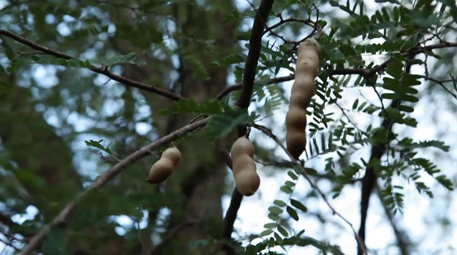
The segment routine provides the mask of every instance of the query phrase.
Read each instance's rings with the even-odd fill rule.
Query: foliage
[[[246,69],[251,33],[244,28],[257,14],[251,9],[234,8],[234,2],[198,1],[130,1],[121,4],[98,1],[70,1],[67,5],[57,1],[16,3],[8,1],[0,12],[0,28],[26,38],[31,42],[71,56],[45,54],[3,34],[0,52],[0,127],[1,150],[6,152],[0,158],[0,197],[3,208],[0,219],[6,236],[33,234],[48,223],[101,173],[112,167],[112,163],[87,148],[91,147],[113,156],[124,158],[172,130],[205,117],[211,117],[205,127],[176,137],[189,156],[182,169],[172,176],[173,181],[155,189],[143,181],[153,161],[149,158],[131,165],[101,191],[78,201],[80,213],[71,220],[71,234],[55,227],[42,245],[43,252],[52,255],[97,247],[104,243],[103,234],[97,235],[96,245],[83,237],[96,228],[107,229],[107,233],[117,227],[125,234],[126,249],[133,247],[144,249],[137,232],[165,241],[185,214],[183,208],[197,189],[184,180],[193,180],[190,168],[195,168],[199,179],[208,178],[208,172],[223,167],[216,159],[212,142],[231,138],[237,127],[272,120],[271,130],[283,125],[272,119],[284,114],[288,100],[286,81],[292,81],[298,43],[318,27],[322,30],[320,62],[316,92],[308,109],[308,146],[301,164],[314,179],[325,174],[331,182],[332,199],[340,196],[345,188],[359,180],[364,171],[374,171],[385,206],[393,213],[402,212],[408,200],[402,181],[414,186],[420,194],[433,199],[435,189],[423,178],[430,177],[447,190],[454,191],[453,179],[430,157],[431,152],[444,156],[451,151],[450,145],[437,139],[415,139],[411,132],[424,122],[417,114],[417,105],[436,93],[457,99],[457,82],[454,77],[453,52],[457,43],[449,41],[456,31],[457,9],[455,2],[421,0],[408,4],[397,1],[376,1],[379,6],[373,13],[368,10],[365,1],[322,1],[321,5],[291,0],[276,1],[265,28],[256,74],[249,110],[236,108]],[[295,231],[290,222],[308,217],[314,205],[304,202],[305,194],[294,194],[297,183],[303,173],[296,167],[277,174],[288,176],[277,192],[286,198],[277,198],[268,209],[268,220],[261,233],[256,233],[258,242],[241,245],[241,240],[231,243],[233,249],[242,250],[242,254],[278,254],[281,249],[287,252],[290,247],[313,247],[325,254],[354,254],[337,246],[338,240],[321,241],[322,236],[303,236],[305,230]],[[101,75],[96,76],[89,71],[99,67],[108,72],[150,84],[169,93],[186,93],[185,98],[172,103],[120,84]],[[204,229],[206,237],[188,245],[193,249],[218,245],[228,240],[217,239],[220,223],[207,221]],[[38,209],[38,214],[21,225],[8,220],[14,215],[24,214],[31,204]],[[228,74],[238,87],[221,99],[215,97],[225,86]],[[367,148],[382,148],[382,157],[369,159],[358,153]],[[363,96],[347,96],[353,90],[370,91],[376,95],[377,103]],[[227,185],[221,181],[204,187],[205,196],[217,188],[222,189]],[[323,160],[323,167],[318,171],[304,165],[311,160]],[[126,214],[129,222],[126,227],[109,218]],[[372,121],[364,127],[351,115],[368,117]],[[234,35],[222,43],[224,36],[232,33],[221,28],[232,28]],[[217,200],[201,202],[221,206],[220,196]],[[138,123],[148,126],[147,131],[138,132]],[[448,74],[440,75],[440,65],[444,65]],[[421,74],[411,72],[412,67],[424,70]],[[333,11],[346,16],[333,19]],[[147,212],[148,222],[139,223]],[[163,249],[176,249],[172,242]],[[160,214],[164,210],[171,210],[170,215]],[[276,137],[283,140],[283,134],[277,132]],[[379,62],[365,56],[378,57]],[[437,64],[430,68],[432,58]]]

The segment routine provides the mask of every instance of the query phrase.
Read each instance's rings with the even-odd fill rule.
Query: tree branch
[[[41,243],[52,227],[61,225],[67,221],[76,207],[77,201],[87,194],[91,191],[95,191],[103,187],[123,170],[137,161],[146,156],[152,151],[170,143],[174,140],[180,137],[198,129],[206,125],[210,119],[210,117],[204,119],[185,126],[157,140],[135,152],[120,161],[110,169],[98,177],[87,190],[77,196],[75,200],[67,204],[64,208],[53,220],[53,221],[40,230],[35,236],[31,238],[29,243],[19,255],[27,255],[32,253]]]
[[[242,90],[239,99],[235,104],[241,108],[248,108],[250,103],[253,90],[255,77],[256,73],[256,69],[258,64],[258,60],[260,56],[263,31],[265,27],[266,21],[274,3],[274,0],[263,0],[260,4],[255,16],[253,26],[250,37],[249,44],[250,48],[247,57],[243,77],[243,81]]]
[[[174,93],[158,88],[158,87],[139,82],[114,74],[107,70],[107,68],[102,68],[91,65],[88,69],[96,73],[102,74],[108,77],[113,80],[117,81],[123,84],[133,87],[146,91],[157,94],[175,101],[182,99],[184,99],[184,97]],[[36,50],[58,58],[63,58],[67,60],[73,59],[78,60],[75,58],[60,52],[35,43],[6,30],[0,29],[0,35],[6,36],[31,48]]]
[[[366,228],[367,213],[368,211],[371,194],[376,185],[377,178],[377,174],[375,172],[374,166],[370,165],[366,170],[363,178],[362,179],[361,191],[360,214],[360,224],[358,234],[362,240],[362,243],[359,243],[358,251],[358,255],[362,255],[366,248],[365,246]],[[380,160],[386,151],[388,147],[388,143],[378,143],[372,145],[371,153],[369,161],[369,165],[375,160]],[[385,115],[380,127],[384,129],[387,133],[389,139],[392,134],[392,130],[394,122],[390,118],[386,111]],[[397,108],[401,105],[401,100],[393,100],[390,105],[391,108]],[[405,73],[410,73],[411,68],[411,64],[407,64],[406,67]],[[414,58],[416,53],[409,53],[408,58]],[[390,59],[383,63],[387,63]],[[384,112],[385,110],[384,106],[383,108]],[[375,88],[375,92],[377,92]]]
[[[349,68],[330,70],[327,71],[329,76],[336,75],[359,75],[363,77],[367,78],[381,71],[386,68],[387,64],[391,61],[390,57],[388,60],[379,65],[375,66],[371,68],[354,68],[356,69]],[[444,42],[446,43],[435,44],[427,46],[421,47],[413,48],[408,51],[400,53],[404,56],[408,55],[413,56],[422,53],[435,49],[449,48],[453,47],[457,47],[457,43]],[[221,99],[230,93],[241,89],[244,82],[238,83],[227,87],[219,93],[216,97],[217,99]],[[259,83],[263,83],[267,85],[294,80],[294,73],[289,75],[270,79],[267,81],[256,81]],[[439,81],[439,80],[427,77],[423,77],[423,78],[439,83],[453,81],[451,80],[447,80]],[[457,95],[450,93],[452,96],[457,98]],[[447,91],[448,93],[451,91]]]
[[[249,45],[249,50],[246,61],[240,95],[235,105],[242,109],[247,109],[250,104],[253,91],[257,65],[261,50],[263,33],[269,14],[274,4],[274,0],[262,0],[255,16],[253,25],[250,36]],[[243,197],[235,187],[232,193],[230,205],[224,219],[224,224],[221,238],[230,239],[233,229],[233,225],[236,219],[238,211],[242,201]],[[246,134],[246,125],[242,125],[238,127],[238,138]],[[223,249],[229,254],[233,253],[233,252],[228,245],[223,245]]]
[[[366,248],[364,243],[366,235],[366,222],[370,199],[372,191],[374,188],[377,178],[373,165],[366,169],[364,177],[362,179],[361,193],[360,212],[360,224],[358,234],[363,242],[359,246],[358,255],[362,255],[362,253]],[[382,155],[386,152],[387,145],[383,143],[379,143],[372,146],[370,158],[368,162],[370,163],[377,159],[381,159]],[[385,129],[388,133],[390,135],[392,128],[391,120],[386,116],[382,122],[381,127]],[[391,103],[390,107],[397,108],[400,102],[396,100]]]

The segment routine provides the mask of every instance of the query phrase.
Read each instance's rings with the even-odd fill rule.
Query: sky
[[[419,251],[413,254],[432,254],[432,251],[457,246],[452,240],[457,240],[457,234],[453,229],[446,236],[442,236],[438,227],[430,228],[430,223],[436,216],[447,217],[452,222],[453,227],[457,220],[457,215],[453,214],[447,215],[440,208],[448,207],[448,212],[457,211],[456,197],[449,201],[445,198],[450,195],[430,177],[424,177],[423,181],[427,184],[431,185],[436,198],[432,201],[418,193],[413,185],[407,183],[400,178],[395,181],[405,187],[405,207],[402,215],[395,215],[400,227],[405,230],[414,242],[420,242]],[[244,198],[235,223],[235,228],[241,236],[263,232],[263,224],[270,222],[267,216],[268,212],[267,208],[272,205],[273,200],[286,198],[279,190],[279,186],[287,179],[286,171],[280,172],[273,177],[267,176],[264,166],[257,164],[258,172],[261,178],[261,185],[259,191],[253,196]],[[433,102],[425,98],[418,103],[413,114],[418,118],[420,125],[415,129],[408,129],[397,125],[394,130],[404,134],[406,132],[416,140],[437,139],[438,135],[445,134],[441,139],[451,146],[451,155],[457,155],[457,137],[451,135],[457,133],[457,126],[449,123],[454,115],[446,104],[446,100],[438,100],[446,95],[432,95],[439,99]],[[305,235],[321,240],[326,236],[332,245],[339,245],[345,254],[354,254],[357,244],[349,227],[338,217],[334,216],[321,198],[311,198],[306,201],[301,200],[311,211],[319,208],[317,212],[329,220],[325,225],[320,224],[316,217],[300,214],[300,220],[291,225],[297,232],[305,228]],[[396,241],[392,230],[377,196],[372,195],[367,223],[367,246],[373,249],[386,247]],[[347,186],[336,200],[329,197],[330,202],[338,212],[351,222],[356,230],[358,229],[359,217],[360,185]],[[376,94],[369,88],[363,89],[357,88],[343,92],[344,100],[340,103],[343,107],[350,109],[354,99],[362,94],[369,101],[379,105],[379,101]],[[37,67],[34,73],[35,78],[44,84],[53,84],[52,74],[56,70],[51,68]],[[274,122],[280,124],[272,130],[280,137],[284,135],[280,123],[284,123],[287,106],[283,105],[271,118]],[[310,190],[310,185],[301,177],[297,184],[293,197],[297,198]],[[363,128],[372,123],[372,119],[362,115],[354,114],[348,115],[357,122],[358,127]],[[294,247],[288,250],[288,254],[292,255],[305,254],[318,254],[315,248],[304,248]],[[450,160],[445,159],[434,162],[448,174],[452,173],[454,163]],[[33,207],[28,207],[28,215],[16,216],[12,219],[19,223],[32,218],[38,211]],[[324,166],[324,158],[318,158],[306,162],[306,166],[321,170]],[[263,145],[273,147],[275,142],[256,131],[251,134],[257,139],[261,139]],[[77,127],[83,130],[90,120],[80,119],[76,116],[70,116]],[[122,225],[129,226],[133,223],[128,217],[122,216],[116,218]],[[148,133],[151,128],[143,123],[137,126],[137,132],[142,133]],[[359,151],[354,159],[361,157],[369,158],[369,147]],[[225,195],[222,199],[224,215],[230,201],[230,195]],[[327,181],[319,181],[318,185],[323,191],[327,191],[331,188]],[[366,1],[367,11],[372,10],[380,5],[372,1]],[[362,56],[378,63],[382,62],[382,56],[368,56]],[[76,149],[85,149],[84,140],[91,139],[86,137],[76,145]],[[57,125],[57,119],[51,115],[47,119],[50,124]],[[288,159],[283,151],[277,149],[276,154],[280,158]],[[395,249],[385,250],[378,254],[397,254]],[[288,96],[293,82],[284,83]],[[88,167],[87,171],[99,173],[104,170]],[[240,9],[248,6],[246,1],[238,1]],[[336,108],[327,108],[326,112],[334,111],[337,115],[341,111]],[[423,73],[423,69],[413,68],[412,73]],[[60,26],[59,30],[62,34],[66,33],[67,28]],[[140,225],[143,229],[146,225],[146,215]],[[279,76],[289,75],[289,71],[281,71]],[[117,230],[120,235],[126,232],[119,226]],[[115,109],[116,104],[112,103],[107,109]],[[428,157],[434,155],[429,152],[423,152]],[[441,250],[443,254],[455,254]],[[420,85],[418,89],[423,91],[424,86]],[[167,214],[167,210],[162,210],[163,215]],[[146,115],[150,113],[146,110],[142,113]],[[114,83],[110,83],[111,86],[119,86]],[[227,179],[232,178],[229,172]],[[249,110],[256,110],[253,106]],[[240,237],[234,233],[235,238]],[[268,125],[269,121],[262,124]]]

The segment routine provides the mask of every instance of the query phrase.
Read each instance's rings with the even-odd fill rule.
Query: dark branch
[[[371,194],[376,185],[377,177],[373,166],[371,166],[366,169],[365,175],[362,179],[361,193],[360,214],[360,224],[358,234],[362,240],[362,244],[359,244],[358,251],[358,255],[362,255],[364,250],[367,248],[360,245],[364,245],[366,234],[366,226],[367,214],[370,202]],[[375,160],[380,160],[388,148],[388,144],[384,143],[379,143],[377,144],[373,144],[369,161],[369,165]],[[392,129],[394,122],[388,117],[387,112],[381,124],[381,128],[387,131],[388,136],[393,136]],[[390,107],[396,109],[401,104],[401,100],[392,100]],[[407,64],[406,67],[405,73],[409,73],[411,68],[411,64]],[[413,58],[416,53],[411,53],[406,57]],[[387,66],[388,60],[382,64]]]
[[[241,195],[235,187],[232,193],[230,204],[226,213],[222,233],[222,237],[229,239],[233,231],[233,225],[235,221],[237,216],[237,212],[241,204],[243,196]],[[229,154],[222,146],[218,144],[217,147],[220,152],[220,156],[229,168],[233,171],[232,166],[232,162],[231,158]],[[224,250],[228,253],[231,251],[230,247],[226,244],[223,245]]]
[[[263,31],[265,27],[266,21],[274,3],[274,0],[263,0],[260,5],[256,13],[253,26],[250,37],[249,44],[249,52],[246,60],[243,78],[243,84],[241,93],[236,105],[241,108],[248,108],[250,103],[251,98],[253,91],[255,77],[256,73],[256,69],[258,64],[258,60],[260,56]]]
[[[261,51],[263,31],[265,30],[266,21],[273,6],[275,0],[263,0],[260,4],[254,19],[253,29],[252,27],[249,43],[249,52],[246,60],[240,96],[235,104],[237,106],[242,109],[247,109],[250,104],[253,91],[256,72],[256,70]],[[233,229],[233,225],[236,219],[237,213],[241,204],[243,197],[235,187],[233,191],[229,208],[224,219],[224,225],[222,234],[222,238],[230,239]],[[246,134],[246,126],[243,125],[238,127],[238,136],[240,137]],[[223,249],[229,254],[233,253],[228,245],[224,245]]]
[[[366,229],[366,222],[369,205],[371,194],[375,186],[376,181],[377,177],[374,171],[374,167],[370,165],[366,170],[364,177],[362,179],[361,195],[360,224],[358,234],[365,243]],[[383,143],[372,145],[370,160],[368,161],[371,163],[376,159],[380,159],[387,149],[387,145]],[[392,128],[391,120],[385,117],[381,125],[390,135]],[[363,255],[362,250],[366,248],[359,245],[364,245],[364,243],[359,244],[358,255]],[[398,100],[392,102],[391,107],[398,106],[399,102]]]
[[[82,193],[73,201],[67,204],[61,212],[54,218],[52,222],[43,228],[33,237],[31,239],[20,255],[27,255],[32,253],[41,243],[52,227],[60,225],[66,222],[76,208],[76,204],[79,199],[87,194],[91,191],[97,190],[103,187],[123,170],[160,147],[170,144],[171,142],[180,137],[205,126],[211,118],[206,118],[204,119],[187,125],[157,140],[135,152],[120,161],[110,169],[98,177],[86,191]]]
[[[133,87],[146,91],[157,94],[176,101],[185,98],[177,94],[161,89],[157,87],[135,81],[112,73],[105,68],[102,68],[91,65],[88,69],[96,73],[102,74],[108,77],[113,80],[117,81],[123,84]],[[77,60],[70,56],[35,43],[17,35],[9,31],[0,29],[0,34],[8,37],[14,40],[30,47],[36,50],[58,58],[62,58],[68,60],[73,59]]]

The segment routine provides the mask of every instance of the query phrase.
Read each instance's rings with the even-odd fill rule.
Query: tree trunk
[[[167,241],[154,248],[154,254],[178,254],[184,252],[190,252],[189,244],[200,239],[208,239],[220,235],[222,224],[222,213],[221,198],[225,190],[224,179],[226,175],[225,165],[218,158],[214,144],[205,140],[204,133],[200,132],[189,137],[177,144],[183,156],[179,166],[167,182],[164,197],[175,190],[182,190],[181,194],[174,195],[181,201],[179,206],[172,208],[168,228],[162,239]],[[223,24],[222,20],[229,10],[234,8],[231,1],[212,3],[212,11],[207,11],[193,1],[189,3],[175,5],[169,10],[178,24],[178,52],[183,52],[180,56],[179,78],[171,90],[200,103],[212,98],[221,90],[227,86],[228,67],[210,68],[210,63],[233,53],[239,47],[234,47],[234,40],[237,24],[231,23]],[[183,114],[166,117],[158,115],[159,110],[171,106],[171,100],[147,92],[141,91],[149,104],[153,113],[155,126],[159,135],[163,136],[176,129],[189,123],[192,118]],[[156,66],[154,58],[146,53],[138,55],[137,59],[147,61],[147,65],[143,67],[132,65],[126,65],[124,74],[127,78],[139,81],[162,81],[169,75],[156,71],[167,68]],[[208,71],[209,79],[205,81],[193,78],[194,73],[193,66],[182,60],[188,56],[200,60]],[[124,54],[141,51],[128,41],[116,36],[111,42],[115,49]],[[131,11],[124,9],[115,11],[115,16],[130,26],[134,29],[136,24]],[[201,43],[192,40],[192,38],[210,40],[215,40],[213,52],[204,49]],[[157,213],[159,208],[149,208],[149,224],[154,226]],[[195,250],[196,254],[208,254],[209,247]],[[148,227],[148,231],[142,231],[142,236],[148,236],[155,230]],[[138,245],[132,254],[142,253],[144,248]],[[150,246],[150,240],[143,240],[142,245]],[[162,82],[162,88],[166,89],[169,84]]]

